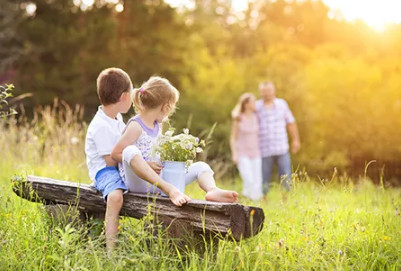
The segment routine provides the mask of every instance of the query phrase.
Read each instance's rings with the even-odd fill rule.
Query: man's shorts
[[[117,189],[121,189],[125,194],[128,190],[121,177],[119,171],[116,167],[110,166],[111,167],[106,167],[98,171],[95,177],[95,188],[102,193],[103,199],[107,200],[106,199],[108,194]]]

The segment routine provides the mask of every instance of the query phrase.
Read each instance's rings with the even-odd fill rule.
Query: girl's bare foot
[[[173,204],[177,206],[181,206],[185,204],[191,200],[191,198],[186,195],[178,190],[179,189],[173,188],[169,193],[169,197]]]
[[[220,189],[216,187],[211,190],[207,192],[205,198],[207,201],[222,202],[234,203],[238,201],[238,193],[234,191]]]

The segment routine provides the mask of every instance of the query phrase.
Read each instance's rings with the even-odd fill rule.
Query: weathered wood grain
[[[180,231],[184,229],[196,234],[209,233],[218,234],[225,236],[231,232],[231,236],[236,240],[243,238],[247,238],[257,234],[262,230],[264,219],[264,214],[261,208],[230,203],[220,203],[198,200],[192,200],[184,206],[180,207],[175,206],[168,198],[152,195],[128,193],[124,195],[124,202],[121,215],[140,219],[151,212],[156,219],[171,226],[180,234]],[[96,214],[105,212],[106,205],[98,191],[90,185],[52,179],[34,176],[29,176],[25,179],[14,180],[14,191],[17,195],[30,201],[43,202],[46,204],[69,204],[78,206],[81,211]]]

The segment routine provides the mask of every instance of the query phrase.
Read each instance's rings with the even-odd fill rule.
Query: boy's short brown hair
[[[119,68],[107,68],[100,73],[97,79],[97,91],[101,105],[108,105],[117,103],[124,92],[129,92],[133,88],[131,80],[129,76],[126,72]]]

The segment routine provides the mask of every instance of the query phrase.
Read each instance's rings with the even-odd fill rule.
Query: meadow
[[[107,257],[102,230],[102,221],[92,221],[86,225],[58,223],[52,221],[40,204],[32,203],[18,197],[11,191],[11,178],[16,174],[32,174],[66,180],[88,183],[84,152],[84,138],[87,126],[82,120],[83,111],[81,107],[70,108],[61,102],[52,107],[44,107],[36,111],[33,119],[26,119],[23,114],[0,122],[0,148],[2,152],[0,167],[0,270],[401,270],[401,189],[388,187],[383,176],[380,187],[373,184],[362,171],[359,179],[350,178],[346,174],[335,171],[333,175],[320,178],[308,175],[304,170],[293,174],[294,188],[284,203],[278,185],[274,185],[266,200],[254,202],[241,198],[239,203],[263,207],[266,217],[263,231],[255,237],[238,242],[222,240],[215,247],[205,241],[203,253],[190,248],[178,249],[172,241],[161,236],[153,239],[144,227],[145,221],[126,218],[120,220],[121,228],[118,247],[113,255]],[[241,180],[225,178],[217,180],[222,187],[241,190]],[[203,198],[203,193],[195,183],[186,189],[192,198]]]

